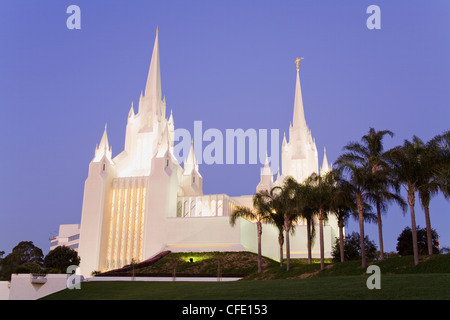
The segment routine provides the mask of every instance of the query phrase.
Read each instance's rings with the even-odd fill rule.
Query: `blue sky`
[[[334,162],[349,141],[359,140],[371,128],[393,130],[395,138],[386,138],[385,148],[395,147],[415,135],[426,141],[449,129],[450,107],[450,3],[446,1],[178,1],[49,1],[3,0],[0,9],[0,105],[2,124],[0,128],[1,167],[0,200],[0,249],[8,253],[22,240],[31,240],[46,253],[49,247],[48,238],[57,233],[59,224],[80,223],[84,186],[95,145],[99,142],[106,122],[114,156],[123,150],[127,117],[131,102],[137,103],[140,93],[144,90],[157,24],[159,28],[162,86],[169,113],[172,108],[176,128],[193,129],[194,120],[203,120],[203,128],[234,129],[280,129],[280,140],[292,121],[295,83],[295,57],[304,57],[300,72],[306,120],[318,147],[320,163],[326,146],[329,161]],[[253,194],[259,179],[260,165],[201,165],[205,194],[224,193],[231,195]],[[450,246],[450,204],[440,196],[431,201],[431,223],[439,231],[441,246]],[[397,237],[403,228],[410,225],[409,211],[404,218],[398,207],[392,205],[384,219],[385,250],[394,251]],[[81,8],[81,30],[70,30],[66,28],[67,7],[74,4]],[[368,30],[366,8],[373,3],[381,8],[381,30]],[[366,225],[369,238],[378,243],[376,225]],[[417,202],[416,211],[418,225],[425,226],[423,211]],[[346,231],[358,230],[357,224],[351,220]]]

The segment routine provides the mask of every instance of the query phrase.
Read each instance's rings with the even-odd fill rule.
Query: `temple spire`
[[[112,151],[110,146],[109,145],[107,134],[107,126],[105,123],[105,128],[99,145],[96,147],[95,152],[94,162],[98,162],[105,156],[110,161],[111,161]]]
[[[324,146],[324,155],[322,165],[320,169],[320,175],[324,174],[330,171],[330,167],[328,163],[326,152],[326,148]]]
[[[300,81],[299,74],[299,63],[302,58],[298,58],[294,61],[296,61],[297,71],[296,81],[295,94],[294,106],[293,123],[293,129],[297,131],[298,130],[306,132],[308,131],[307,128],[304,112],[303,102],[302,97]]]
[[[101,139],[98,149],[103,151],[105,150],[109,150],[109,144],[107,134],[107,124],[105,124],[105,127],[104,132]]]
[[[150,66],[146,85],[145,92],[145,96],[152,96],[158,98],[158,101],[161,100],[162,93],[161,92],[161,83],[160,66],[159,45],[158,38],[159,30],[157,26],[156,34]]]

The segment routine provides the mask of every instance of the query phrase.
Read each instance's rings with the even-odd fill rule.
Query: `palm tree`
[[[295,205],[295,191],[296,186],[295,181],[292,177],[287,177],[284,182],[282,186],[276,186],[271,189],[270,193],[272,212],[283,217],[283,228],[285,233],[286,255],[286,270],[289,271],[290,269],[290,240],[289,233],[294,232],[293,225],[298,216],[298,212]]]
[[[344,262],[344,256],[345,258],[344,249],[344,227],[348,219],[352,214],[355,210],[355,200],[353,196],[352,189],[347,187],[346,181],[342,179],[339,172],[335,171],[337,183],[336,185],[337,189],[332,199],[333,205],[332,203],[333,212],[337,219],[339,231],[340,260],[342,262]]]
[[[308,259],[308,264],[312,264],[312,252],[311,248],[315,237],[315,230],[314,219],[315,215],[314,208],[310,205],[308,197],[309,195],[309,186],[305,183],[300,183],[293,178],[288,176],[285,181],[285,185],[288,189],[292,191],[292,198],[291,207],[292,220],[295,219],[292,223],[294,225],[299,222],[299,219],[306,221],[307,226],[307,237]]]
[[[332,205],[332,199],[336,191],[334,175],[333,170],[323,175],[319,175],[315,173],[311,174],[306,180],[305,183],[308,189],[307,194],[308,202],[308,206],[314,210],[318,216],[319,222],[319,234],[320,248],[321,270],[324,270],[324,243],[323,228],[324,222]]]
[[[406,204],[399,194],[399,187],[395,180],[390,179],[389,171],[389,167],[386,162],[383,155],[383,139],[385,135],[393,136],[392,132],[388,130],[383,130],[377,131],[373,128],[370,128],[368,133],[361,138],[361,143],[355,142],[350,143],[343,148],[348,151],[341,156],[341,160],[353,162],[362,166],[366,166],[371,170],[372,178],[372,190],[371,194],[366,196],[376,205],[377,213],[377,219],[381,260],[384,260],[384,251],[382,229],[382,220],[381,213],[386,211],[387,207],[387,203],[394,202],[398,203],[406,211]],[[389,190],[392,187],[395,191],[394,193]]]
[[[278,230],[278,242],[280,249],[280,266],[284,265],[283,264],[283,256],[284,234],[284,219],[283,215],[277,213],[276,208],[276,204],[274,207],[273,199],[271,195],[267,190],[265,190],[258,192],[264,199],[266,207],[266,211],[269,211],[269,217],[270,217],[268,222],[274,225]]]
[[[396,147],[388,151],[388,160],[392,168],[392,172],[396,180],[403,186],[407,193],[407,199],[410,210],[411,218],[411,224],[413,245],[414,261],[415,265],[419,264],[417,237],[417,233],[415,217],[415,192],[419,190],[420,183],[421,183],[423,167],[421,165],[421,159],[424,155],[425,149],[425,145],[418,137],[414,136],[412,142],[405,140],[403,146]]]
[[[432,235],[432,231],[430,217],[429,206],[432,196],[436,195],[441,190],[446,197],[449,197],[449,192],[448,183],[440,181],[437,173],[450,163],[450,152],[446,151],[445,143],[449,143],[444,140],[447,134],[447,141],[450,136],[450,131],[445,134],[437,136],[424,145],[423,153],[420,158],[421,173],[421,177],[418,189],[418,196],[424,209],[426,225],[427,235],[428,254],[433,255]]]
[[[354,161],[345,154],[340,156],[336,162],[339,172],[347,173],[347,178],[345,181],[346,188],[351,192],[355,200],[358,217],[360,233],[361,263],[362,268],[366,268],[366,254],[364,238],[364,222],[365,200],[370,197],[373,186],[373,179],[372,170],[360,160]]]
[[[305,220],[306,220],[307,228],[307,240],[308,260],[308,264],[312,264],[312,245],[313,245],[316,234],[315,224],[314,221],[315,213],[312,207],[306,204],[301,213],[301,217]]]
[[[439,183],[441,191],[447,199],[450,195],[450,131],[448,131],[443,134],[435,138],[438,142],[440,149],[440,160],[441,158],[440,165],[435,170],[435,180]]]
[[[275,225],[278,231],[278,241],[279,247],[280,263],[280,267],[284,266],[283,265],[283,255],[284,235],[284,217],[280,214],[277,213],[276,209],[272,208],[270,211],[270,222]]]
[[[243,206],[237,206],[233,212],[230,217],[230,223],[233,227],[239,218],[243,218],[256,223],[257,229],[258,249],[257,257],[258,269],[258,273],[262,273],[262,262],[261,245],[262,227],[262,223],[269,221],[269,212],[264,197],[259,192],[253,196],[253,210],[247,207]]]

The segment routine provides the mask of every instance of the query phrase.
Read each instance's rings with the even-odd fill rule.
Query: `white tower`
[[[318,155],[315,142],[306,123],[304,112],[303,102],[300,83],[299,70],[299,63],[301,59],[297,58],[297,69],[294,104],[293,121],[289,128],[289,141],[286,140],[286,136],[283,138],[281,154],[282,158],[282,175],[277,179],[275,184],[280,185],[286,177],[291,176],[299,182],[303,182],[308,176],[314,172],[318,173]]]
[[[90,276],[91,272],[97,270],[101,271],[118,268],[130,263],[132,259],[141,261],[160,251],[164,231],[162,227],[165,218],[177,216],[177,194],[202,195],[202,180],[195,158],[186,160],[184,171],[174,156],[174,123],[172,114],[166,119],[166,100],[162,97],[158,33],[157,29],[144,95],[141,91],[137,115],[132,102],[128,115],[124,150],[113,159],[107,138],[106,129],[89,167],[89,173],[85,183],[79,249],[81,273],[85,276]],[[192,181],[184,190],[180,183],[185,179]]]

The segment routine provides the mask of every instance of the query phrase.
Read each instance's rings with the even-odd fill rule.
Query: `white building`
[[[66,246],[76,251],[78,251],[80,232],[80,224],[69,224],[65,225],[59,225],[59,231],[58,235],[50,239],[50,250],[54,249],[58,246]]]
[[[162,250],[181,251],[220,251],[247,250],[256,252],[257,247],[256,226],[251,222],[241,219],[234,228],[229,225],[229,216],[237,204],[251,206],[251,196],[231,197],[224,194],[204,195],[202,188],[203,179],[192,148],[182,167],[174,155],[174,122],[172,114],[166,118],[166,102],[162,95],[158,35],[157,30],[145,91],[140,97],[136,114],[132,104],[128,116],[124,150],[113,158],[106,127],[89,166],[89,172],[85,184],[78,252],[81,258],[81,273],[88,277],[93,270],[103,271],[121,267],[130,263],[132,259],[140,261],[150,258]],[[297,73],[293,123],[289,129],[289,143],[284,136],[282,148],[282,173],[275,181],[267,161],[256,190],[271,188],[289,175],[301,181],[313,172],[318,172],[318,157],[317,148],[305,121],[297,61]],[[263,227],[262,255],[279,259],[278,232],[271,224]],[[295,235],[291,241],[291,257],[307,257],[306,226],[298,225]],[[325,256],[329,256],[337,231],[337,222],[331,217],[324,229],[325,233]],[[312,254],[319,257],[318,240]],[[325,158],[323,167],[329,167]]]

